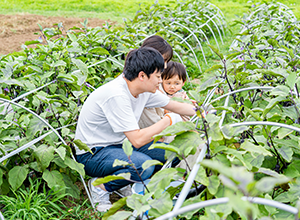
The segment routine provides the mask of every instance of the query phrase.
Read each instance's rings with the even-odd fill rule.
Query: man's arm
[[[170,121],[169,117],[165,117],[156,123],[146,128],[125,132],[124,133],[128,139],[135,148],[139,148],[152,141],[153,139],[152,137],[155,135],[160,133],[161,132],[170,125]]]
[[[178,114],[183,115],[193,116],[195,113],[194,106],[190,104],[186,103],[182,103],[175,101],[170,100],[168,104],[165,106],[161,108],[163,108],[167,110]]]

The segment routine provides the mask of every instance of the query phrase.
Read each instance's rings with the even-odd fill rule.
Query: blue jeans
[[[87,175],[94,177],[104,177],[110,175],[117,175],[121,173],[131,173],[131,179],[135,181],[141,181],[135,170],[130,166],[119,166],[113,167],[113,164],[116,158],[117,159],[129,162],[129,158],[124,152],[122,148],[122,144],[117,145],[112,145],[105,147],[95,147],[91,149],[93,153],[92,155],[90,152],[76,156],[77,161],[83,164]],[[143,175],[140,177],[144,180],[148,179],[151,175],[159,170],[162,166],[151,166],[143,172],[142,165],[146,160],[150,160],[154,159],[165,163],[166,159],[164,158],[165,150],[159,149],[148,149],[152,143],[152,142],[139,148],[133,147],[133,152],[130,158],[132,162],[135,166],[139,173]],[[110,192],[115,191],[133,182],[126,180],[116,180],[104,184],[106,190]],[[172,163],[172,166],[176,166],[181,161],[177,158],[175,158]]]

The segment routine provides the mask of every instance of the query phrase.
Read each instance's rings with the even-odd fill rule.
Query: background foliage
[[[237,18],[234,22],[237,26],[232,30],[239,30],[236,38],[229,41],[230,49],[226,50],[219,45],[229,32],[227,23],[220,19],[214,24],[209,17],[218,14],[218,9],[208,3],[196,2],[185,2],[172,5],[172,10],[166,5],[141,6],[132,20],[125,20],[124,25],[120,27],[105,26],[96,28],[89,28],[87,20],[79,27],[64,31],[60,22],[55,28],[40,27],[40,38],[36,41],[27,42],[22,51],[0,57],[0,102],[0,149],[2,154],[0,172],[0,193],[18,199],[18,193],[33,192],[28,189],[32,184],[31,178],[43,180],[49,189],[54,190],[53,199],[60,195],[69,195],[75,198],[80,198],[80,191],[74,183],[78,180],[78,173],[84,175],[83,166],[75,162],[71,157],[71,150],[77,118],[84,100],[92,91],[121,73],[125,55],[130,49],[138,47],[144,38],[153,34],[159,34],[169,41],[178,55],[173,58],[185,64],[191,78],[202,78],[202,83],[197,87],[191,84],[190,96],[198,102],[197,112],[199,117],[205,106],[211,104],[218,110],[217,115],[209,114],[195,125],[191,122],[180,123],[167,129],[155,138],[165,135],[178,135],[170,146],[158,145],[152,146],[166,149],[184,160],[189,155],[195,153],[195,149],[199,144],[208,143],[209,149],[195,180],[196,185],[202,184],[206,188],[201,194],[185,201],[184,205],[226,196],[230,198],[229,206],[220,206],[184,214],[185,218],[202,215],[204,219],[235,219],[292,218],[290,214],[264,206],[239,201],[241,196],[256,196],[286,203],[295,207],[299,197],[299,133],[284,128],[267,125],[250,127],[244,126],[232,127],[236,123],[257,121],[279,123],[299,127],[300,116],[299,111],[299,22],[288,9],[277,3],[247,3],[249,11],[241,18]],[[148,185],[149,191],[145,196],[133,195],[114,204],[115,208],[103,217],[107,218],[124,205],[129,209],[117,214],[118,219],[134,215],[130,210],[136,210],[140,215],[147,210],[150,216],[157,217],[170,211],[173,206],[172,197],[180,191],[180,187],[163,192],[170,182],[190,173],[190,169],[185,170],[172,168],[163,170],[156,174]],[[238,91],[227,100],[218,96],[231,91]],[[250,88],[255,86],[266,87],[238,93],[240,88]],[[13,153],[13,156],[3,159],[9,153]],[[213,96],[208,100],[204,100],[209,94]],[[66,208],[58,207],[59,213]],[[36,44],[34,49],[26,46]],[[204,62],[206,56],[210,62]],[[157,204],[164,204],[163,208]]]

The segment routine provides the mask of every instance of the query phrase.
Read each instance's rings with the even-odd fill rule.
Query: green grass
[[[50,16],[82,17],[91,18],[99,18],[107,20],[108,19],[116,21],[121,22],[123,18],[132,18],[136,12],[139,8],[139,4],[152,5],[155,1],[143,0],[112,0],[72,0],[68,1],[64,0],[46,0],[48,1],[40,0],[0,0],[0,13],[3,14],[27,13]],[[165,0],[158,1],[162,4],[168,4],[169,1]]]
[[[122,18],[132,18],[139,8],[139,4],[148,5],[153,5],[154,0],[106,0],[49,0],[46,1],[42,0],[0,0],[0,13],[3,14],[28,13],[41,15],[52,16],[78,17],[91,18],[98,17],[96,18],[109,19],[115,21],[122,22]],[[236,15],[240,16],[247,11],[246,5],[252,5],[245,0],[233,0],[229,1],[223,0],[211,0],[210,2],[214,4],[221,9],[228,20],[233,20]],[[283,3],[292,8],[296,16],[300,19],[300,4],[295,0],[279,0]],[[175,3],[177,1],[159,0],[158,2],[163,5]]]

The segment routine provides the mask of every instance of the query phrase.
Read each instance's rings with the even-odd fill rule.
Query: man
[[[100,203],[97,207],[97,211],[105,211],[111,207],[109,200],[109,193],[120,189],[130,184],[128,180],[118,180],[96,186],[91,185],[98,177],[102,177],[130,172],[132,180],[140,181],[136,172],[131,166],[123,167],[121,166],[113,167],[113,162],[117,159],[129,162],[127,157],[122,148],[122,143],[126,137],[133,146],[133,152],[130,158],[140,173],[143,171],[142,164],[147,160],[155,159],[164,163],[166,161],[164,157],[164,150],[160,149],[156,149],[148,150],[153,136],[159,133],[169,126],[181,120],[179,114],[192,116],[195,112],[192,105],[168,100],[170,99],[157,90],[158,86],[162,82],[161,73],[164,67],[164,60],[162,56],[159,52],[151,48],[145,47],[130,51],[126,58],[123,73],[117,78],[95,90],[87,99],[84,104],[80,113],[75,136],[75,139],[79,139],[91,148],[93,154],[80,150],[76,148],[77,161],[85,165],[85,171],[89,176],[96,177],[89,181],[89,186],[94,203]],[[139,128],[138,123],[141,113],[145,107],[161,107],[176,113],[170,113],[157,123],[149,127],[142,129]],[[144,180],[150,177],[155,171],[155,167],[151,167],[143,172],[142,179]]]

